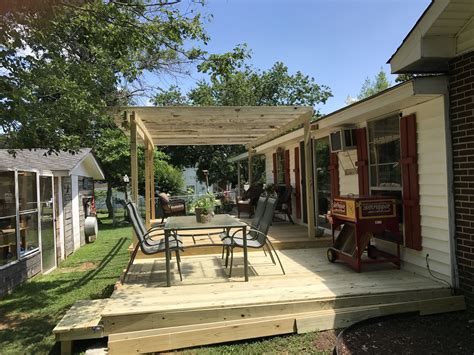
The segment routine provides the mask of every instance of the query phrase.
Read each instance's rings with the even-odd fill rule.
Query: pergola
[[[168,107],[132,106],[118,107],[115,112],[115,122],[124,132],[130,136],[131,148],[131,184],[132,200],[138,202],[138,168],[137,145],[143,143],[145,150],[145,197],[146,223],[150,225],[150,220],[155,219],[153,160],[153,150],[157,146],[210,145],[245,145],[248,150],[249,184],[252,180],[252,155],[256,147],[299,127],[304,126],[304,140],[306,149],[310,152],[310,121],[313,114],[313,108],[301,106],[271,106],[241,107],[237,106],[205,107],[179,106]],[[308,233],[311,238],[315,236],[314,219],[314,195],[311,169],[306,169],[305,179],[307,195],[308,225]],[[311,154],[305,154],[305,161],[307,167],[312,166]]]

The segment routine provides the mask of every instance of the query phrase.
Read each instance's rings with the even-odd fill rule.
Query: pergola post
[[[138,167],[137,144],[137,125],[135,117],[135,113],[133,110],[130,117],[130,137],[131,171],[131,190],[132,200],[138,207]],[[133,232],[133,246],[138,242],[137,236]]]
[[[250,187],[252,184],[252,180],[253,176],[252,171],[253,166],[252,162],[253,154],[253,148],[251,147],[249,147],[248,154],[248,183]]]
[[[150,224],[151,214],[151,177],[150,170],[151,172],[150,159],[150,146],[149,142],[147,138],[145,138],[144,146],[145,148],[144,152],[145,168],[145,173],[144,171],[145,177],[145,220],[147,228],[150,228],[151,222]]]
[[[150,205],[151,211],[151,220],[153,220],[156,218],[155,203],[155,187],[154,166],[154,148],[152,144],[150,144],[150,189],[151,187],[150,199],[151,207]]]
[[[315,218],[314,197],[313,168],[313,161],[311,153],[312,151],[311,141],[310,122],[311,116],[308,116],[304,123],[304,135],[305,157],[305,177],[306,191],[307,199],[306,197],[307,207],[308,235],[311,238],[315,237],[316,233],[315,226]]]
[[[242,197],[241,196],[241,167],[240,160],[238,160],[237,163],[237,194],[236,198]]]

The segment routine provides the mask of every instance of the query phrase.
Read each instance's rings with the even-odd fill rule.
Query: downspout
[[[453,156],[452,142],[451,119],[450,114],[449,91],[449,82],[446,86],[446,91],[443,96],[444,103],[445,127],[446,155],[447,182],[448,208],[448,222],[449,238],[450,250],[451,272],[451,283],[454,288],[459,288],[459,276],[457,262],[457,245],[455,237],[456,233],[454,191],[454,179]]]

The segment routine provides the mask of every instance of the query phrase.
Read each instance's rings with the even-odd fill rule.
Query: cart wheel
[[[327,251],[327,257],[329,261],[329,262],[334,263],[336,260],[336,254],[334,250],[330,248]]]

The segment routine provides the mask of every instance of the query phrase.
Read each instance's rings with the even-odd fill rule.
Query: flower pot
[[[195,208],[196,221],[199,223],[210,223],[213,217],[213,211],[209,209],[201,208]]]

